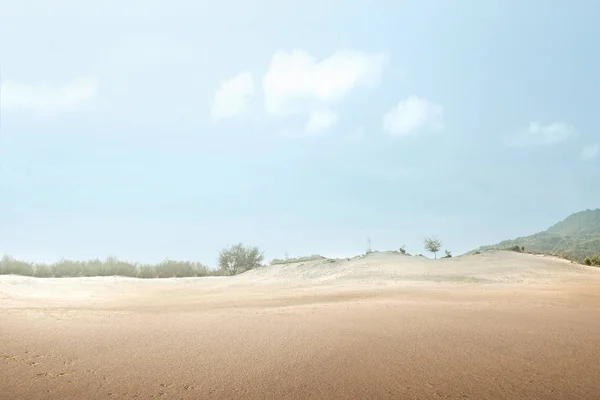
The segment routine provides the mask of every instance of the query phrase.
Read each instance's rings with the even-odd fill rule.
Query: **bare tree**
[[[433,253],[435,258],[437,258],[437,254],[436,254],[440,249],[442,245],[442,243],[439,239],[432,237],[425,237],[423,241],[425,249],[429,252]]]
[[[222,249],[219,254],[218,260],[218,264],[221,269],[229,275],[235,275],[260,266],[264,258],[263,253],[256,247],[250,247],[244,246],[241,242],[228,248]]]

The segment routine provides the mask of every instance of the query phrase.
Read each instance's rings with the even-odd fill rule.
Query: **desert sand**
[[[0,276],[0,399],[434,399],[600,399],[600,269],[578,265],[555,258],[504,252],[489,253],[436,260],[384,252],[343,260],[322,260],[261,268],[235,277],[146,280],[116,277],[42,279],[13,276]]]

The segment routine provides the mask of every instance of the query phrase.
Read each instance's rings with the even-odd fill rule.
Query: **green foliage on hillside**
[[[64,260],[51,264],[35,263],[29,263],[17,260],[9,256],[4,256],[0,261],[0,275],[11,274],[38,277],[83,277],[106,276],[119,276],[143,278],[201,277],[222,275],[221,271],[212,270],[200,263],[194,262],[166,260],[158,264],[134,264],[118,260],[114,257],[109,257],[105,260],[76,261]]]
[[[600,236],[600,209],[588,210],[572,214],[564,220],[549,228],[546,232],[550,234],[554,234],[567,237],[572,236]]]
[[[599,266],[600,268],[600,254],[592,257],[586,257],[583,262],[585,265],[592,266]]]
[[[529,253],[540,253],[558,256],[579,262],[583,262],[586,257],[592,257],[600,253],[600,209],[588,210],[573,214],[562,221],[554,225],[547,230],[533,235],[504,241],[495,245],[479,247],[478,251],[494,249],[512,250],[517,248],[524,247]]]

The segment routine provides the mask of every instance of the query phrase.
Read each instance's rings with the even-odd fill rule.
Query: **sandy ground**
[[[600,399],[600,270],[548,257],[499,252],[436,261],[385,253],[359,258],[267,267],[232,278],[141,280],[125,278],[82,278],[40,279],[11,276],[0,277],[0,400],[9,399],[361,399]]]

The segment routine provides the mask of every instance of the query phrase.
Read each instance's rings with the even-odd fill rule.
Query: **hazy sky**
[[[600,206],[600,1],[500,0],[459,1],[223,0],[118,1],[0,0],[0,68],[2,72],[2,124],[0,130],[0,252],[33,261],[114,256],[132,261],[159,261],[165,258],[198,260],[213,266],[220,247],[241,241],[264,248],[267,258],[315,253],[350,256],[364,251],[369,236],[374,249],[393,249],[405,244],[409,252],[423,252],[422,236],[436,234],[455,255],[486,244],[542,230],[573,212]]]

